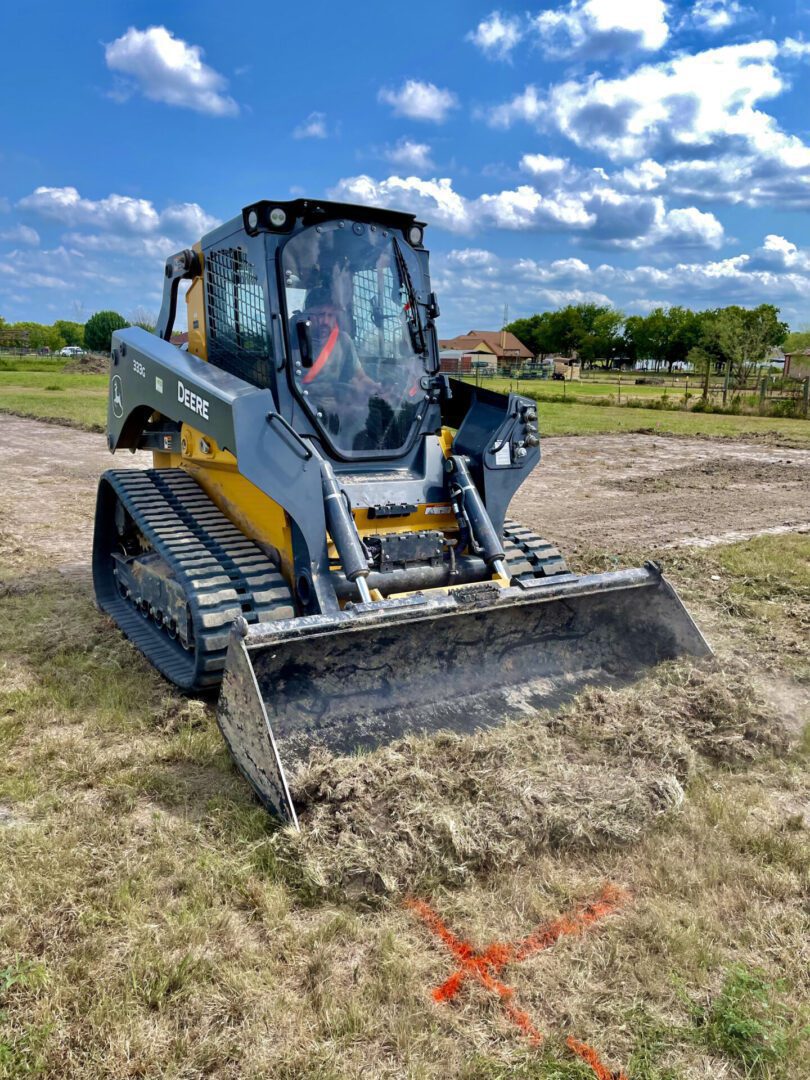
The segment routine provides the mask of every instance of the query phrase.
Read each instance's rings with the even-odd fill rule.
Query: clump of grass
[[[156,1011],[164,1009],[170,1001],[188,993],[201,966],[200,960],[188,952],[179,957],[169,956],[151,956],[138,962],[130,974],[131,988],[136,1000]]]
[[[407,738],[362,757],[336,757],[318,750],[293,781],[293,795],[302,813],[302,832],[283,831],[273,838],[279,862],[302,895],[373,902],[383,896],[460,885],[474,877],[526,864],[541,851],[589,849],[626,845],[640,838],[663,815],[682,804],[685,784],[701,758],[729,763],[749,761],[786,745],[779,723],[742,674],[686,665],[675,665],[629,689],[588,691],[555,716],[547,713],[463,738],[451,734]]]
[[[27,1026],[12,1015],[8,1009],[14,998],[34,996],[47,982],[47,974],[43,965],[24,959],[18,958],[0,969],[0,1079],[39,1075],[44,1061],[42,1053],[49,1031],[48,1025]]]
[[[705,1006],[695,1006],[695,1020],[700,1038],[711,1051],[722,1054],[741,1065],[748,1077],[765,1077],[777,1074],[771,1069],[786,1059],[790,1046],[790,1024],[786,1009],[779,999],[775,987],[766,980],[763,972],[738,966],[729,972],[719,993]]]
[[[601,688],[585,690],[571,707],[556,715],[551,727],[582,742],[596,738],[599,746],[609,750],[613,758],[653,758],[670,770],[684,783],[693,772],[696,756],[718,765],[741,766],[770,753],[783,754],[791,743],[784,721],[756,690],[742,662],[728,663],[723,668],[679,663],[660,666],[653,679],[627,692]]]

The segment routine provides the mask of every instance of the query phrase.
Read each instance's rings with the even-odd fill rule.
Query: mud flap
[[[217,718],[237,764],[268,808],[290,822],[297,820],[286,780],[318,744],[337,754],[367,750],[409,734],[447,730],[465,734],[557,705],[587,684],[628,682],[643,669],[683,655],[705,657],[712,651],[674,590],[654,563],[643,568],[613,573],[518,583],[505,589],[488,582],[443,593],[429,593],[351,607],[334,616],[314,616],[252,626],[244,637],[233,630]]]

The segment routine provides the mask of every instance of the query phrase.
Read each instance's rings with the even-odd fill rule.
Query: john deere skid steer
[[[339,753],[370,747],[413,731],[472,731],[551,703],[588,682],[624,678],[664,659],[710,652],[699,631],[656,565],[600,575],[575,576],[553,546],[505,517],[511,498],[540,460],[536,407],[530,399],[484,390],[440,373],[435,324],[440,309],[430,286],[423,224],[405,213],[302,199],[256,203],[168,261],[157,332],[131,327],[113,335],[108,421],[109,449],[152,450],[154,468],[108,471],[99,483],[92,570],[99,604],[166,677],[188,692],[220,687],[218,723],[238,765],[268,808],[295,823],[286,775],[319,743]],[[180,284],[187,283],[188,349],[170,344]]]

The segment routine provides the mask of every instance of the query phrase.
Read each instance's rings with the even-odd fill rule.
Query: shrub
[[[85,325],[84,332],[85,346],[89,349],[109,353],[111,348],[111,336],[114,331],[127,327],[130,323],[115,311],[101,311],[92,315]]]

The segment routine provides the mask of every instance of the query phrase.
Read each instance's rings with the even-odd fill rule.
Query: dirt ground
[[[517,494],[509,514],[556,543],[568,554],[594,549],[621,554],[629,549],[654,551],[675,544],[698,544],[743,539],[765,532],[810,528],[810,451],[782,448],[754,442],[681,438],[630,434],[544,438],[542,463]],[[89,566],[97,476],[106,468],[149,467],[152,455],[121,452],[113,458],[107,451],[103,436],[8,415],[0,416],[0,533],[8,544],[34,551],[64,573],[81,576]]]

